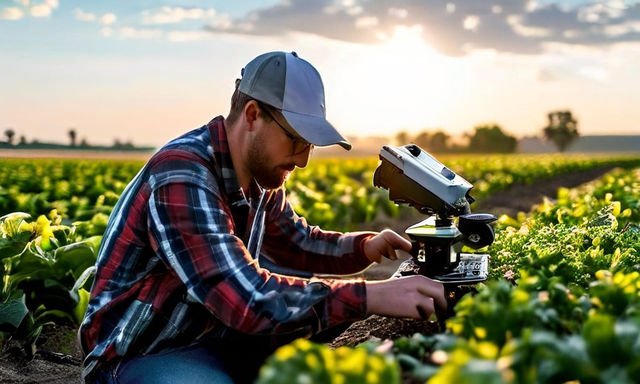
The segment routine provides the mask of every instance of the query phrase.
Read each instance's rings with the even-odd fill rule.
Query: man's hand
[[[422,275],[414,275],[385,280],[371,281],[366,281],[367,313],[395,317],[402,317],[427,320],[434,313],[446,313],[447,303],[445,297],[444,286]]]
[[[412,247],[411,242],[401,236],[392,230],[386,229],[381,232],[366,240],[363,246],[364,252],[368,259],[374,262],[380,262],[383,256],[391,260],[396,260],[398,257],[396,253],[396,250],[400,249],[410,253]]]

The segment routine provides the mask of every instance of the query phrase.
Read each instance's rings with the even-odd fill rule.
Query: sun
[[[460,73],[460,67],[454,59],[439,54],[425,42],[421,26],[403,27],[398,26],[390,37],[381,37],[382,43],[362,48],[347,62],[337,90],[338,94],[332,102],[337,99],[341,124],[361,136],[374,135],[390,136],[400,131],[417,132],[429,128],[442,128],[450,114],[454,112],[455,99],[464,91],[464,77]]]

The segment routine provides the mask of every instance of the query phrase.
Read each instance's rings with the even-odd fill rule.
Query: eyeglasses
[[[309,149],[313,149],[313,145],[302,138],[293,134],[284,126],[278,122],[273,115],[269,110],[269,108],[262,103],[258,103],[261,110],[267,115],[279,126],[292,143],[291,155],[294,156],[305,152]]]

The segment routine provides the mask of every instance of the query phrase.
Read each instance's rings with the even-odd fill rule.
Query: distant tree
[[[515,152],[517,145],[517,139],[514,137],[504,133],[501,127],[495,124],[476,126],[472,135],[468,135],[469,139],[469,144],[468,149],[470,152],[493,153],[510,153]]]
[[[560,152],[564,152],[569,145],[580,136],[577,129],[577,120],[573,117],[571,112],[567,110],[568,111],[555,111],[548,114],[548,124],[543,131],[545,139],[552,141],[556,146]]]
[[[87,147],[89,146],[88,142],[86,138],[82,138],[80,142],[80,146],[83,147]]]
[[[400,132],[396,135],[395,140],[397,145],[404,145],[409,143],[409,137],[407,133],[403,131],[401,132]]]
[[[430,145],[431,140],[431,136],[430,135],[427,131],[423,131],[418,134],[413,140],[415,144],[424,149],[428,149]]]
[[[445,152],[449,151],[449,142],[450,136],[443,132],[444,131],[439,130],[431,135],[430,145],[429,145],[428,149],[434,152]]]
[[[15,131],[11,128],[7,128],[4,133],[7,138],[7,143],[11,145],[13,145],[13,140],[15,135]]]
[[[27,143],[26,137],[23,135],[21,135],[19,139],[19,143],[17,144],[22,145],[26,145]]]
[[[76,141],[77,133],[75,129],[71,128],[72,129],[69,129],[68,133],[70,140],[70,144],[73,148],[76,144]]]

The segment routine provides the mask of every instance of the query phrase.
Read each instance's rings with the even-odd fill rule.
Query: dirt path
[[[32,361],[24,362],[16,348],[0,352],[0,383],[34,383],[67,384],[80,383],[80,357],[77,349],[57,348],[52,340],[57,338],[56,332],[74,335],[74,330],[54,329],[47,330],[41,337],[43,345]],[[520,211],[528,212],[532,206],[541,202],[544,196],[554,198],[559,187],[571,188],[600,177],[611,168],[602,168],[593,170],[565,175],[531,185],[515,185],[505,191],[499,192],[472,207],[474,212],[489,212],[497,215],[504,214],[514,216]],[[417,332],[430,333],[437,331],[437,326],[434,322],[420,321],[410,321],[373,316],[365,320],[355,323],[334,341],[331,345],[336,346],[346,345],[353,346],[372,338],[391,339],[406,335],[411,335]],[[383,279],[389,277],[397,268],[398,264],[409,256],[405,254],[397,262],[385,262],[366,271],[364,275],[369,279]],[[400,233],[410,225],[424,219],[417,214],[393,223],[390,227]],[[56,354],[60,351],[65,351],[65,354]]]

